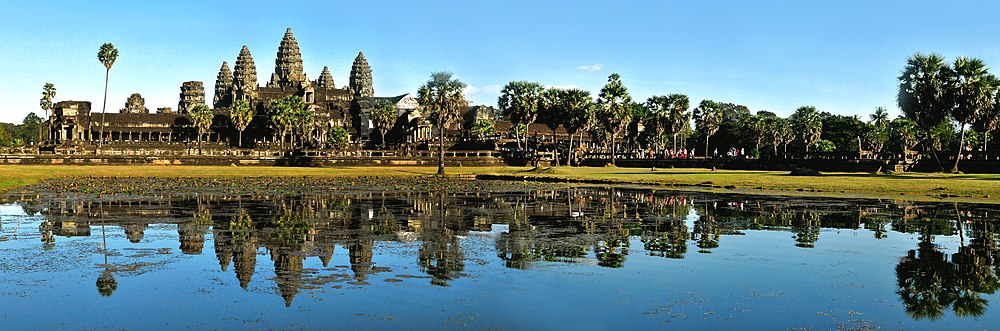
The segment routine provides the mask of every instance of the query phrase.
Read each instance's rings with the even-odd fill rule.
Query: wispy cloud
[[[467,97],[473,97],[487,95],[495,95],[500,93],[501,89],[501,85],[488,85],[479,87],[468,85],[463,92]]]
[[[469,85],[464,89],[463,93],[470,102],[474,104],[484,103],[491,104],[495,103],[499,95],[502,88],[500,85],[473,86]]]
[[[577,70],[587,72],[596,72],[602,70],[604,65],[603,63],[599,63],[595,64],[589,65],[584,65],[577,67]]]

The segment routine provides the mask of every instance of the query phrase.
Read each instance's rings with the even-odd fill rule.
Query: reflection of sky
[[[932,324],[907,317],[896,293],[895,266],[908,251],[916,248],[920,235],[887,231],[885,239],[877,240],[871,230],[822,228],[814,248],[796,248],[793,231],[741,230],[744,235],[722,235],[719,246],[701,254],[691,239],[683,260],[650,256],[639,237],[631,237],[624,267],[617,269],[599,267],[592,247],[585,256],[572,262],[533,262],[526,270],[508,269],[497,255],[496,242],[501,234],[511,234],[511,225],[493,224],[488,232],[467,231],[458,236],[465,263],[462,277],[449,281],[449,287],[432,286],[417,263],[421,241],[374,240],[372,263],[386,271],[368,274],[367,285],[356,285],[336,275],[351,277],[349,245],[337,243],[328,268],[315,256],[304,258],[302,284],[292,306],[286,309],[275,284],[275,269],[267,249],[259,247],[253,277],[246,291],[240,287],[231,262],[228,271],[222,271],[214,251],[212,230],[207,227],[201,255],[184,255],[179,251],[177,224],[150,224],[141,243],[129,243],[121,226],[107,225],[110,263],[124,270],[115,274],[119,287],[111,297],[99,297],[94,284],[104,259],[96,249],[101,239],[99,225],[92,225],[91,237],[58,237],[52,250],[45,251],[38,232],[41,217],[25,217],[19,206],[0,205],[1,235],[10,239],[0,244],[0,299],[7,311],[0,313],[0,322],[14,329],[41,328],[187,328],[210,329],[262,328],[407,328],[595,329],[667,327],[673,329],[783,329],[801,327],[832,329],[843,323],[872,322],[887,328],[922,329],[944,322],[957,329],[979,329],[997,322],[997,314],[987,314],[977,319],[956,319],[946,310],[944,320]],[[959,245],[958,236],[935,236],[935,242],[951,255]],[[684,221],[690,233],[699,214],[691,208]],[[998,295],[983,295],[987,300],[1000,303]],[[536,231],[552,230],[546,225],[536,227]],[[11,238],[17,228],[18,239]]]

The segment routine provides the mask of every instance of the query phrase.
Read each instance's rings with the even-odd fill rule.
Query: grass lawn
[[[860,173],[825,173],[820,176],[788,176],[787,172],[771,171],[748,171],[693,169],[655,169],[602,167],[593,168],[560,167],[535,170],[524,167],[448,167],[448,175],[494,174],[530,178],[542,177],[575,180],[597,180],[663,186],[685,190],[720,191],[759,194],[775,194],[883,198],[930,201],[951,201],[1000,203],[1000,175],[965,175],[910,173],[888,175]],[[140,176],[163,177],[234,177],[257,176],[321,176],[325,177],[388,176],[427,176],[436,173],[436,167],[395,166],[377,167],[349,167],[327,168],[228,166],[169,166],[147,165],[96,166],[41,165],[1,165],[0,170],[0,192],[30,184],[46,178],[65,176]]]

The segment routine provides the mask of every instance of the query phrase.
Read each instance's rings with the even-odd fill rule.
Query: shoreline
[[[467,179],[547,182],[592,185],[627,185],[681,191],[810,197],[886,199],[925,202],[948,202],[1000,204],[1000,175],[960,175],[933,173],[875,174],[865,173],[829,173],[816,176],[793,176],[777,171],[716,170],[702,169],[651,169],[604,167],[565,167],[540,168],[501,166],[487,167],[447,167],[445,176]],[[66,177],[213,177],[225,178],[246,177],[417,177],[434,176],[437,167],[417,166],[384,166],[320,168],[308,167],[211,166],[126,165],[118,166],[23,165],[0,165],[0,192],[6,192],[51,178]]]

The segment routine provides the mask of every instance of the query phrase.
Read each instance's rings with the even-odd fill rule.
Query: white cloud
[[[479,87],[468,85],[463,92],[467,97],[472,97],[488,95],[495,95],[499,94],[502,89],[500,85],[490,85]]]
[[[470,102],[470,104],[490,104],[494,106],[502,88],[500,85],[488,85],[479,87],[468,85],[463,92],[466,97]]]
[[[576,68],[577,70],[587,72],[596,72],[602,70],[604,65],[603,63],[596,63],[598,64],[588,65],[583,65]]]

